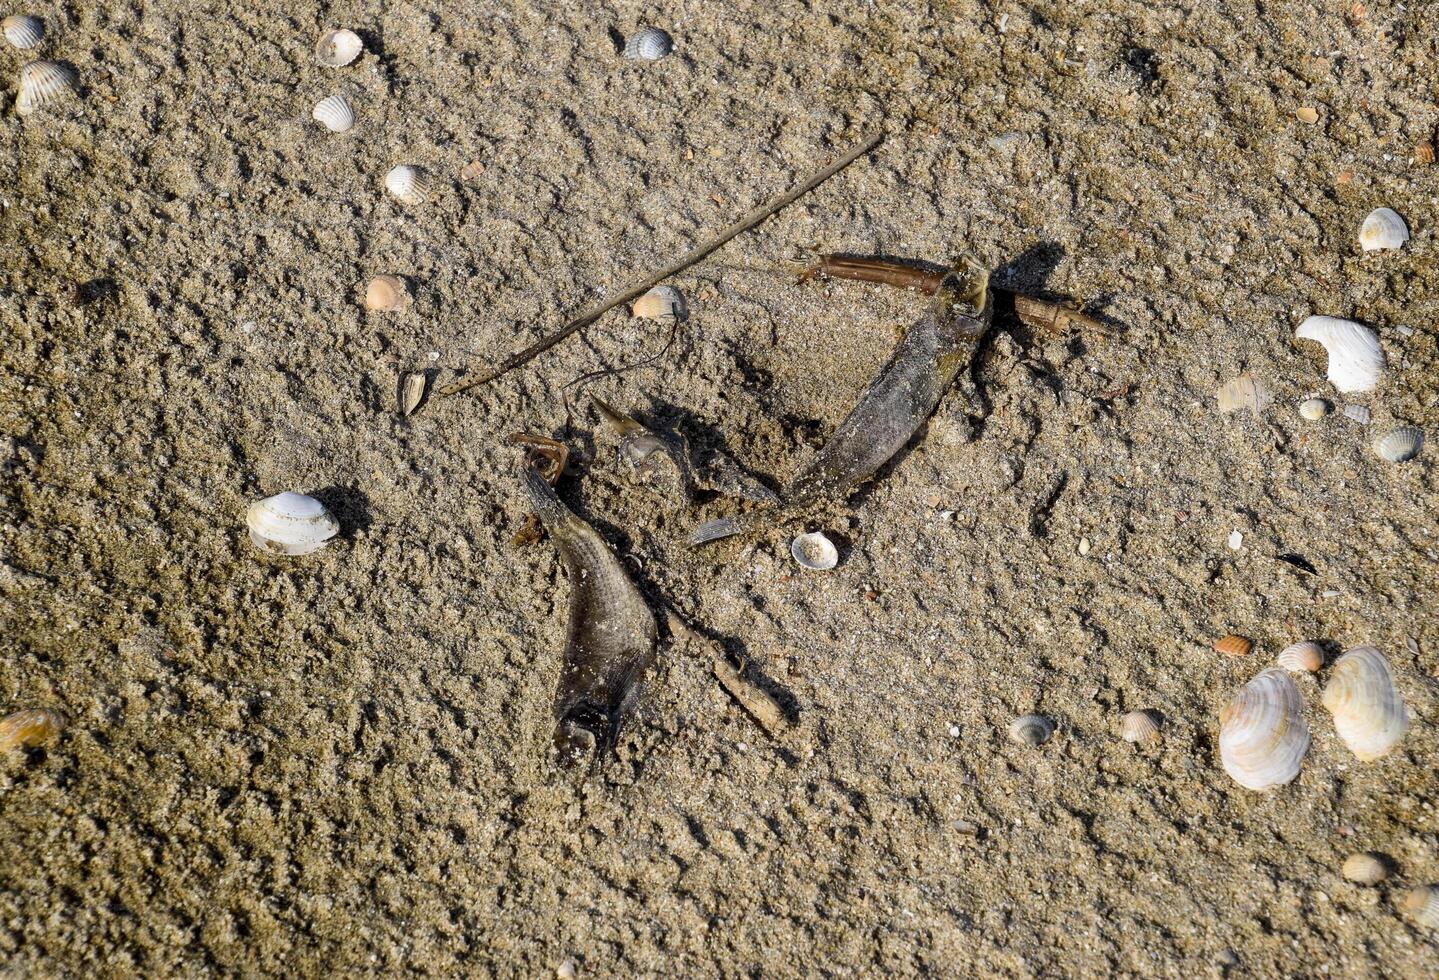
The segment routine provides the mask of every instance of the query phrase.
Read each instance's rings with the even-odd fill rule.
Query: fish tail
[[[697,546],[742,533],[746,530],[748,522],[741,518],[735,517],[712,520],[699,525],[692,531],[688,539],[691,546]]]
[[[571,517],[570,512],[559,499],[550,485],[536,469],[528,466],[523,473],[523,481],[532,509],[546,528],[553,529]]]

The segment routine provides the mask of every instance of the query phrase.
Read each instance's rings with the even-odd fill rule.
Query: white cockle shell
[[[1298,775],[1302,760],[1310,744],[1310,733],[1303,716],[1303,700],[1297,685],[1281,668],[1268,668],[1246,684],[1220,712],[1221,731],[1219,745],[1223,769],[1241,786],[1258,791],[1288,783]]]
[[[1126,713],[1121,720],[1121,737],[1126,741],[1137,744],[1145,744],[1157,741],[1160,735],[1161,721],[1155,713],[1147,710],[1137,710]]]
[[[20,72],[15,107],[17,115],[26,116],[43,106],[63,96],[76,93],[79,87],[79,79],[75,70],[60,61],[33,61],[23,66]]]
[[[1362,646],[1350,650],[1336,661],[1322,696],[1322,704],[1333,716],[1336,732],[1353,754],[1361,761],[1373,761],[1392,751],[1404,737],[1409,724],[1408,711],[1397,688],[1388,662],[1376,647]]]
[[[1311,641],[1301,641],[1293,644],[1282,650],[1276,659],[1278,665],[1293,673],[1314,673],[1320,669],[1324,661],[1323,649]]]
[[[673,41],[670,35],[662,29],[653,26],[640,29],[627,40],[622,54],[626,59],[637,60],[657,60],[670,54],[673,49]]]
[[[342,95],[331,95],[318,102],[312,111],[312,118],[323,125],[332,132],[343,133],[353,128],[355,121],[355,114],[349,102]]]
[[[419,167],[408,165],[399,165],[389,171],[385,179],[385,187],[396,199],[407,205],[420,205],[430,198],[432,190],[432,184],[426,173]]]
[[[1295,338],[1315,341],[1323,345],[1328,353],[1328,378],[1340,392],[1365,392],[1375,390],[1385,366],[1385,358],[1374,330],[1353,321],[1327,316],[1310,316],[1296,329]]]
[[[806,569],[822,571],[833,569],[838,563],[838,552],[836,547],[823,532],[816,531],[801,535],[792,540],[791,553],[796,562]]]
[[[1359,236],[1362,249],[1366,252],[1376,250],[1401,248],[1409,239],[1409,231],[1402,217],[1390,208],[1380,207],[1371,212],[1363,221]]]
[[[43,21],[36,17],[25,15],[11,15],[0,21],[0,28],[6,40],[15,48],[25,50],[36,48],[43,40],[45,32]]]
[[[246,518],[252,542],[262,550],[274,553],[295,556],[308,554],[321,548],[339,532],[339,524],[321,502],[304,494],[287,491],[256,502],[248,508]]]
[[[1423,446],[1424,436],[1423,431],[1415,427],[1404,426],[1393,430],[1373,442],[1374,452],[1387,461],[1396,463],[1405,462],[1418,456]]]

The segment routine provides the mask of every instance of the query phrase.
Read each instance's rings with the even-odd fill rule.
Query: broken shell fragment
[[[1272,401],[1272,397],[1264,384],[1246,373],[1220,387],[1217,393],[1218,406],[1221,412],[1227,413],[1247,409],[1258,417]]]
[[[1371,418],[1371,412],[1366,406],[1350,404],[1345,406],[1343,413],[1345,417],[1361,425],[1368,425]]]
[[[1009,737],[1018,744],[1036,747],[1047,741],[1053,733],[1054,727],[1052,721],[1042,715],[1030,714],[1015,719],[1008,728]]]
[[[626,41],[622,55],[625,59],[654,61],[664,57],[673,51],[673,40],[668,33],[658,27],[644,27],[633,35]]]
[[[1341,393],[1372,391],[1377,385],[1385,365],[1385,359],[1376,334],[1369,328],[1352,321],[1328,316],[1310,316],[1300,324],[1295,333],[1297,339],[1310,340],[1323,344],[1328,354],[1328,378]]]
[[[1317,109],[1307,106],[1301,106],[1295,110],[1296,118],[1307,124],[1313,124],[1317,122],[1319,118],[1319,113]]]
[[[1376,884],[1388,877],[1389,869],[1387,864],[1381,856],[1371,853],[1355,853],[1346,858],[1341,867],[1341,873],[1346,879],[1359,884],[1370,885]]]
[[[1322,704],[1333,716],[1336,732],[1353,754],[1361,761],[1373,761],[1392,751],[1404,737],[1409,723],[1407,708],[1397,688],[1388,662],[1376,647],[1362,646],[1350,650],[1337,660],[1322,696]]]
[[[1439,885],[1427,885],[1412,889],[1405,894],[1401,904],[1404,909],[1416,924],[1428,929],[1439,929]]]
[[[678,290],[672,287],[661,285],[653,288],[635,300],[631,307],[631,313],[634,317],[658,319],[683,319],[685,312],[684,300]]]
[[[1137,710],[1126,713],[1121,720],[1121,736],[1126,741],[1137,744],[1145,744],[1158,741],[1161,725],[1159,718],[1152,711]]]
[[[1251,652],[1253,645],[1252,640],[1239,635],[1229,634],[1216,641],[1212,646],[1215,651],[1231,657],[1241,657],[1246,656]]]
[[[342,95],[332,95],[318,102],[312,111],[312,118],[334,133],[342,133],[351,129],[355,122],[355,115],[349,102]]]
[[[1377,439],[1373,445],[1374,452],[1387,461],[1397,463],[1405,462],[1414,458],[1420,453],[1424,439],[1423,431],[1417,428],[1405,426],[1394,430]]]
[[[20,72],[15,108],[17,115],[24,116],[29,115],[37,109],[64,96],[74,94],[79,88],[78,74],[72,68],[62,62],[48,61],[34,61],[24,66]]]
[[[307,495],[287,491],[256,502],[249,507],[246,518],[252,542],[263,551],[294,556],[309,554],[324,547],[339,531],[339,524],[321,502]]]
[[[1260,791],[1288,783],[1298,775],[1301,763],[1310,743],[1309,729],[1302,716],[1303,702],[1298,687],[1282,669],[1268,668],[1246,684],[1220,712],[1221,731],[1219,741],[1222,765],[1227,774],[1245,788]]]
[[[37,747],[52,739],[60,733],[67,723],[64,715],[57,711],[46,709],[25,709],[11,714],[0,720],[0,755],[18,747]]]
[[[1325,400],[1318,397],[1304,400],[1298,407],[1298,413],[1305,419],[1311,421],[1318,421],[1328,415],[1331,410],[1331,405]]]
[[[804,568],[812,570],[830,570],[838,565],[838,552],[834,544],[820,531],[800,535],[793,540],[790,549],[794,560]]]
[[[1298,673],[1302,672],[1313,673],[1318,671],[1323,664],[1324,656],[1322,649],[1314,642],[1302,641],[1291,645],[1282,650],[1276,659],[1278,665],[1291,672]]]
[[[15,48],[25,50],[35,48],[42,42],[45,32],[43,21],[36,17],[25,15],[11,15],[0,21],[0,27],[7,41]]]
[[[374,277],[367,285],[365,294],[364,305],[369,311],[392,312],[402,311],[411,305],[412,300],[405,281],[397,276],[385,274]]]
[[[347,29],[340,29],[327,32],[320,37],[316,47],[316,58],[320,64],[329,67],[343,67],[349,65],[362,53],[364,46],[362,39],[355,33]]]
[[[426,372],[418,371],[404,372],[399,379],[397,391],[397,401],[401,414],[405,416],[413,415],[422,404],[427,393],[429,378]]]
[[[385,187],[395,198],[407,205],[418,205],[424,203],[430,197],[432,190],[431,181],[421,168],[408,165],[399,165],[389,171],[385,179]]]
[[[1409,239],[1410,235],[1404,220],[1394,211],[1386,207],[1380,207],[1371,212],[1365,219],[1361,227],[1359,238],[1363,251],[1369,251],[1401,248]]]

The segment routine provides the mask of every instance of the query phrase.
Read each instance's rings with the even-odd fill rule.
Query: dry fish
[[[287,491],[256,502],[249,507],[246,518],[252,543],[263,551],[292,556],[306,555],[322,548],[339,532],[339,524],[321,502],[307,495]]]
[[[1009,738],[1019,744],[1036,747],[1047,741],[1054,732],[1054,724],[1049,718],[1035,714],[1028,714],[1015,719],[1008,728]]]
[[[1418,456],[1422,448],[1424,439],[1423,431],[1417,428],[1405,426],[1391,431],[1375,441],[1373,447],[1376,454],[1387,461],[1397,463],[1409,461]]]
[[[625,59],[654,61],[664,57],[673,51],[673,41],[670,35],[660,28],[649,26],[639,30],[626,41],[622,55]]]
[[[348,101],[341,95],[332,95],[318,102],[312,111],[312,118],[323,125],[332,132],[341,133],[348,131],[354,126],[355,118],[353,109]]]
[[[793,558],[801,567],[811,570],[820,571],[831,570],[838,565],[838,551],[830,539],[821,532],[816,531],[798,536],[792,541],[790,550]]]
[[[79,88],[78,74],[69,65],[54,61],[34,61],[24,66],[20,72],[15,108],[17,115],[24,116],[31,114],[37,109],[62,97],[76,93]]]
[[[316,47],[316,58],[321,65],[329,67],[345,67],[358,58],[364,47],[362,39],[353,31],[346,29],[328,31],[320,37]]]
[[[1216,641],[1212,646],[1215,651],[1231,657],[1241,657],[1246,656],[1251,652],[1253,645],[1252,640],[1239,635],[1229,634]]]
[[[19,747],[37,747],[51,740],[63,730],[67,723],[65,716],[59,712],[49,709],[25,709],[13,713],[0,720],[0,755]]]
[[[405,281],[397,276],[385,274],[374,277],[367,285],[363,304],[368,310],[383,312],[398,312],[408,308],[413,302]]]
[[[566,646],[554,704],[554,743],[563,763],[570,764],[592,751],[598,756],[613,747],[621,724],[637,695],[637,686],[653,661],[657,630],[654,617],[619,560],[599,534],[562,504],[542,475],[527,465],[522,479],[532,508],[554,542],[567,569],[570,591]]]
[[[1218,406],[1221,412],[1228,413],[1240,410],[1249,410],[1256,416],[1260,416],[1267,406],[1272,403],[1272,398],[1266,386],[1245,372],[1237,378],[1221,386],[1217,393]]]
[[[1322,649],[1314,642],[1302,641],[1291,645],[1282,650],[1276,659],[1276,663],[1290,672],[1299,673],[1315,673],[1323,666],[1324,656]]]
[[[1402,247],[1409,239],[1410,235],[1404,220],[1394,211],[1385,206],[1374,210],[1367,216],[1362,225],[1359,237],[1362,249],[1367,252],[1376,250],[1395,249]]]
[[[1295,338],[1315,341],[1323,345],[1328,353],[1328,378],[1338,391],[1347,393],[1372,391],[1377,385],[1385,366],[1385,359],[1376,334],[1373,330],[1353,321],[1327,316],[1310,316],[1296,328]]]
[[[1126,741],[1137,744],[1145,744],[1157,741],[1160,735],[1161,721],[1155,713],[1147,710],[1137,710],[1126,713],[1121,720],[1121,736]]]
[[[1287,783],[1296,777],[1310,742],[1309,729],[1302,716],[1303,702],[1298,687],[1282,669],[1271,668],[1262,672],[1242,688],[1220,713],[1221,730],[1219,743],[1222,765],[1228,775],[1245,788],[1258,791]]]
[[[1367,885],[1377,884],[1388,876],[1389,870],[1387,863],[1382,856],[1368,852],[1353,854],[1346,858],[1341,867],[1343,877],[1356,883]]]
[[[43,40],[45,32],[43,21],[36,17],[25,15],[11,15],[0,21],[0,28],[9,44],[18,49],[26,50],[36,48]]]
[[[1395,684],[1390,666],[1380,651],[1371,645],[1351,649],[1336,661],[1322,696],[1322,704],[1333,716],[1336,732],[1355,757],[1362,761],[1372,761],[1389,753],[1401,742],[1408,728],[1408,710]]]

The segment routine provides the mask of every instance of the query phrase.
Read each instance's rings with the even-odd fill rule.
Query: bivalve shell
[[[51,61],[34,61],[24,66],[20,72],[15,108],[16,113],[21,116],[29,115],[37,109],[62,97],[73,94],[79,89],[79,78],[73,68],[61,62]]]
[[[1282,650],[1276,659],[1278,665],[1293,673],[1314,673],[1320,669],[1324,661],[1323,651],[1316,643],[1303,641],[1291,645]]]
[[[830,570],[838,565],[838,551],[834,544],[821,532],[812,532],[795,537],[791,545],[791,553],[795,561],[803,567],[812,570]]]
[[[428,390],[429,376],[427,372],[419,371],[410,371],[402,374],[397,385],[397,401],[401,414],[405,416],[413,415],[422,405]]]
[[[1370,885],[1377,884],[1388,876],[1389,866],[1382,856],[1367,852],[1353,854],[1346,858],[1341,867],[1341,874],[1348,880],[1359,884]]]
[[[39,18],[26,15],[11,15],[0,21],[0,27],[7,41],[15,48],[25,50],[32,49],[40,45],[45,35],[44,23]]]
[[[1032,747],[1036,747],[1047,741],[1054,732],[1054,725],[1051,720],[1041,715],[1032,714],[1019,717],[1010,724],[1008,731],[1010,738],[1017,743]]]
[[[1213,647],[1215,651],[1231,657],[1241,657],[1246,656],[1252,651],[1253,645],[1252,640],[1236,634],[1229,634],[1214,642]]]
[[[1406,893],[1401,904],[1404,909],[1416,924],[1428,929],[1439,929],[1439,885],[1427,885],[1412,889]]]
[[[400,312],[412,305],[412,299],[405,281],[397,276],[385,274],[374,277],[367,285],[364,302],[365,307],[369,310],[383,312]]]
[[[339,532],[339,524],[321,502],[304,494],[287,491],[256,502],[247,510],[247,522],[252,542],[263,551],[294,556],[309,554],[322,548]]]
[[[1373,448],[1376,454],[1387,461],[1398,463],[1405,462],[1418,456],[1422,448],[1424,439],[1423,431],[1417,428],[1405,426],[1394,430],[1374,441]]]
[[[316,58],[320,64],[329,67],[345,67],[357,59],[364,49],[363,41],[355,32],[346,29],[328,31],[319,38],[316,48]]]
[[[1153,743],[1159,739],[1161,727],[1161,721],[1155,713],[1147,710],[1137,710],[1126,713],[1121,720],[1121,737],[1126,741],[1137,744]]]
[[[622,54],[626,59],[654,61],[669,55],[673,50],[673,41],[670,35],[662,29],[653,26],[640,29],[627,40]]]
[[[1322,696],[1322,704],[1333,716],[1336,732],[1353,754],[1362,761],[1372,761],[1390,753],[1402,740],[1408,728],[1408,711],[1397,688],[1388,662],[1376,647],[1369,646],[1353,648],[1337,660]]]
[[[318,102],[312,111],[312,118],[334,133],[348,132],[355,124],[355,114],[349,102],[342,95],[332,95]]]
[[[57,736],[66,725],[65,716],[57,711],[46,709],[25,709],[11,714],[0,720],[0,755],[18,747],[37,747]]]
[[[1302,715],[1303,701],[1297,684],[1280,668],[1268,668],[1246,684],[1220,712],[1221,730],[1219,744],[1222,765],[1227,774],[1244,788],[1260,791],[1288,783],[1298,775],[1301,763],[1310,743],[1309,729]]]
[[[389,171],[385,179],[385,187],[396,199],[407,205],[420,205],[430,198],[433,189],[431,181],[423,169],[415,166],[399,165]]]
[[[1298,413],[1305,419],[1311,421],[1319,421],[1328,415],[1332,408],[1329,402],[1320,398],[1312,398],[1304,400],[1298,407]]]
[[[1218,406],[1221,412],[1227,413],[1247,409],[1258,417],[1273,400],[1266,386],[1248,374],[1244,373],[1220,387],[1217,393]]]
[[[669,286],[662,285],[653,288],[634,301],[631,307],[632,316],[643,318],[668,319],[683,319],[685,312],[685,304],[682,296],[678,290]]]
[[[1385,358],[1375,332],[1369,328],[1352,321],[1328,316],[1311,316],[1301,323],[1295,333],[1296,338],[1315,341],[1323,345],[1328,353],[1328,379],[1342,393],[1371,391],[1377,386],[1385,365]]]
[[[1377,250],[1401,248],[1409,239],[1410,235],[1404,220],[1394,211],[1386,207],[1380,207],[1371,212],[1362,223],[1359,237],[1362,249],[1367,252]]]

